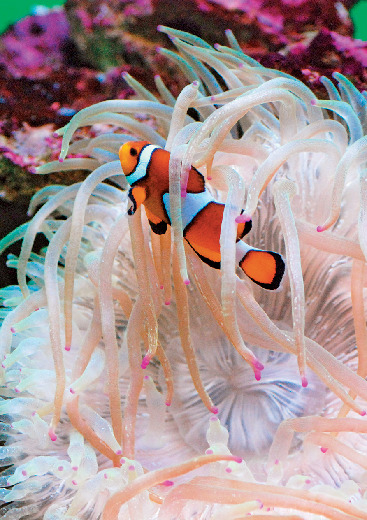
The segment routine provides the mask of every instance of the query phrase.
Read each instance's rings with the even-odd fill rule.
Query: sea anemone
[[[155,79],[161,101],[127,74],[124,78],[137,93],[137,99],[104,101],[78,112],[57,134],[63,137],[60,160],[39,167],[35,174],[82,169],[90,172],[83,183],[45,188],[34,196],[28,213],[34,217],[2,240],[0,250],[22,239],[20,256],[9,256],[8,265],[17,269],[18,285],[0,289],[2,326],[0,331],[2,440],[0,488],[1,512],[6,520],[28,519],[237,519],[247,515],[262,519],[367,519],[366,473],[367,341],[364,304],[365,264],[367,249],[367,169],[367,106],[366,98],[342,75],[335,73],[336,87],[328,78],[321,78],[330,100],[318,100],[306,86],[289,75],[262,66],[242,53],[232,33],[228,32],[229,47],[209,45],[198,37],[163,27],[180,53],[158,49],[180,67],[190,83],[175,100],[158,75]],[[143,207],[128,217],[127,184],[117,153],[124,142],[146,140],[169,151],[171,226],[162,236],[151,231]],[[222,225],[220,271],[204,264],[183,239],[181,208],[192,164],[205,176],[206,186],[215,199],[225,203]],[[280,288],[273,293],[255,285],[236,267],[236,224],[252,220],[249,245],[282,253],[288,269]],[[104,129],[97,137],[78,139],[78,128],[95,124]],[[32,246],[37,232],[45,235],[49,246],[36,253]]]

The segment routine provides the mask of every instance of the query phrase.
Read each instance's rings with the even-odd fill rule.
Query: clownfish
[[[169,185],[169,167],[170,153],[163,149],[146,141],[137,142],[131,141],[122,145],[119,151],[119,157],[123,172],[130,186],[128,196],[131,203],[128,214],[133,215],[141,204],[143,204],[152,231],[159,235],[164,234],[171,223],[170,216]],[[219,269],[221,260],[220,247],[220,238],[223,215],[225,205],[215,200],[206,188],[204,176],[195,167],[191,167],[188,179],[186,198],[182,198],[182,217],[184,238],[202,261],[214,268]],[[274,290],[279,287],[285,270],[285,266],[282,256],[275,252],[261,250],[250,246],[241,240],[250,230],[252,221],[238,224],[237,231],[236,260],[244,272],[251,280],[265,289]]]

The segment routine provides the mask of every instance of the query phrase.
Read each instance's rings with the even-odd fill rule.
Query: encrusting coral
[[[64,136],[59,160],[39,167],[36,174],[83,169],[90,172],[83,183],[45,188],[34,196],[28,213],[34,217],[2,240],[0,250],[22,239],[20,257],[9,256],[8,265],[17,269],[18,285],[1,289],[1,439],[0,457],[4,469],[0,477],[1,514],[4,519],[171,519],[175,518],[236,519],[247,515],[262,519],[367,519],[366,476],[367,337],[364,306],[365,262],[367,251],[366,213],[367,99],[342,74],[334,74],[339,88],[326,78],[321,79],[331,99],[319,101],[307,87],[290,76],[262,66],[242,53],[230,31],[227,35],[230,46],[211,47],[198,37],[162,26],[181,54],[160,50],[178,63],[190,83],[175,100],[159,76],[154,79],[163,103],[127,74],[124,78],[135,91],[138,99],[104,101],[78,112],[57,134]],[[159,236],[152,232],[141,206],[132,217],[127,215],[127,183],[117,156],[120,146],[131,140],[146,140],[171,152],[170,172],[171,229]],[[180,209],[191,164],[201,171],[214,198],[225,203],[222,226],[220,271],[210,268],[184,242]],[[270,292],[256,286],[235,267],[236,223],[251,220],[254,226],[246,238],[252,246],[282,253],[288,272],[279,290]],[[90,139],[78,139],[78,127],[108,124],[112,129]],[[50,243],[40,253],[31,252],[36,234],[43,233]]]

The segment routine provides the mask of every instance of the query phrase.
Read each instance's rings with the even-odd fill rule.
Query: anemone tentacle
[[[227,33],[229,46],[211,45],[188,33],[160,26],[181,54],[159,48],[158,52],[178,64],[188,83],[176,100],[159,76],[155,78],[158,96],[127,74],[124,78],[140,99],[104,101],[80,111],[56,135],[63,136],[60,161],[39,166],[35,174],[85,169],[86,181],[67,187],[48,187],[35,194],[29,208],[30,221],[0,241],[0,250],[21,239],[20,257],[10,256],[7,265],[17,268],[18,286],[0,289],[1,439],[0,507],[6,518],[40,520],[101,519],[152,520],[169,518],[236,519],[249,514],[257,518],[366,520],[367,381],[365,280],[367,241],[367,119],[366,98],[342,74],[334,73],[336,83],[321,77],[329,99],[320,100],[302,83],[288,75],[265,67],[243,54],[232,32]],[[127,216],[127,179],[118,159],[121,145],[143,139],[171,152],[168,167],[171,226],[160,236],[150,215],[140,205],[134,215]],[[220,234],[220,270],[207,266],[186,241],[182,213],[192,167],[199,169],[205,190],[224,206]],[[280,289],[270,292],[256,286],[236,267],[237,227],[252,219],[249,247],[280,252],[288,267]],[[110,129],[99,136],[71,141],[78,128],[102,123]],[[45,234],[49,246],[37,254],[32,251],[37,232]],[[69,153],[85,157],[68,158]]]

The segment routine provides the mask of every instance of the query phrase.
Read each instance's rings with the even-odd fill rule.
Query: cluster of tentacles
[[[63,137],[60,161],[40,166],[35,173],[46,174],[55,171],[85,170],[90,172],[83,183],[45,188],[34,196],[29,211],[33,218],[0,241],[0,250],[22,239],[20,257],[9,256],[9,267],[16,267],[19,285],[0,289],[2,326],[0,331],[2,436],[5,441],[0,454],[4,470],[0,477],[0,499],[6,519],[131,518],[241,518],[248,513],[259,518],[326,518],[336,520],[367,519],[364,474],[367,462],[362,450],[367,438],[367,339],[364,298],[367,235],[367,99],[343,76],[335,73],[336,87],[328,78],[321,78],[330,100],[318,100],[304,84],[283,73],[263,67],[242,52],[232,34],[228,32],[229,47],[210,45],[190,34],[162,27],[179,51],[158,50],[176,63],[190,83],[175,100],[159,76],[155,78],[159,99],[131,77],[124,75],[138,99],[104,101],[78,112],[57,134]],[[122,143],[136,139],[159,145],[170,152],[171,226],[163,236],[152,233],[143,209],[127,217],[126,181],[117,156]],[[184,242],[180,198],[185,195],[189,171],[192,165],[204,174],[209,191],[225,205],[221,237],[221,271],[206,266]],[[254,222],[248,241],[255,246],[282,252],[287,263],[287,276],[279,290],[271,294],[251,283],[237,268],[235,258],[236,223],[250,219]],[[44,233],[49,245],[39,253],[32,252],[37,233]],[[78,137],[78,128],[93,125],[99,135],[90,139]]]

